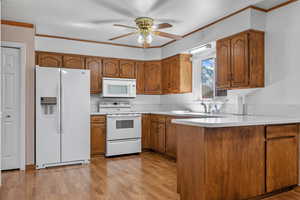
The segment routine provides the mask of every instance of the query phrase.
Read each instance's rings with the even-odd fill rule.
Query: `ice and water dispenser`
[[[54,114],[55,109],[57,105],[57,97],[41,97],[41,101],[42,111],[44,115],[50,115]]]

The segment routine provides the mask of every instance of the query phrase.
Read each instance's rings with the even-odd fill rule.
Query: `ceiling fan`
[[[144,48],[145,48],[149,47],[153,39],[153,36],[157,35],[158,36],[169,38],[176,40],[182,39],[182,36],[177,35],[159,31],[158,30],[172,27],[172,25],[168,23],[154,24],[154,19],[153,19],[149,17],[139,17],[135,19],[136,27],[119,24],[114,24],[114,26],[122,27],[135,30],[132,32],[109,39],[111,40],[115,40],[133,35],[138,34],[138,43],[142,44]]]

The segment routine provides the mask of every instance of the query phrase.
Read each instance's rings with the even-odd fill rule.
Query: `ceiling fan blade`
[[[143,43],[143,48],[149,48],[150,46],[151,45],[146,42]]]
[[[177,35],[168,33],[159,31],[154,31],[153,33],[156,35],[163,37],[165,37],[173,39],[178,40],[182,39],[184,37]]]
[[[137,33],[139,32],[133,32],[126,34],[122,35],[109,39],[110,40],[114,40],[118,39],[132,35],[136,34]]]
[[[154,24],[154,28],[157,29],[163,29],[172,27],[172,25],[168,23],[163,23],[155,25]]]
[[[119,24],[114,24],[114,26],[125,27],[126,28],[138,30],[138,28],[136,27],[130,26]]]

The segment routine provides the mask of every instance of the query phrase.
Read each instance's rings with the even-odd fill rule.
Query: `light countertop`
[[[174,119],[173,118],[172,123],[185,125],[212,128],[226,127],[247,126],[260,125],[285,124],[300,123],[300,118],[287,117],[277,116],[273,116],[249,115],[245,116],[231,115],[227,115],[223,117],[213,118],[208,118],[202,117],[204,118],[182,119]]]

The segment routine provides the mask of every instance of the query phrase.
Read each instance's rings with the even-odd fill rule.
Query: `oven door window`
[[[108,93],[110,94],[117,95],[121,94],[124,95],[128,94],[128,86],[126,85],[108,85]]]
[[[134,128],[134,120],[116,120],[116,129],[127,129]]]

